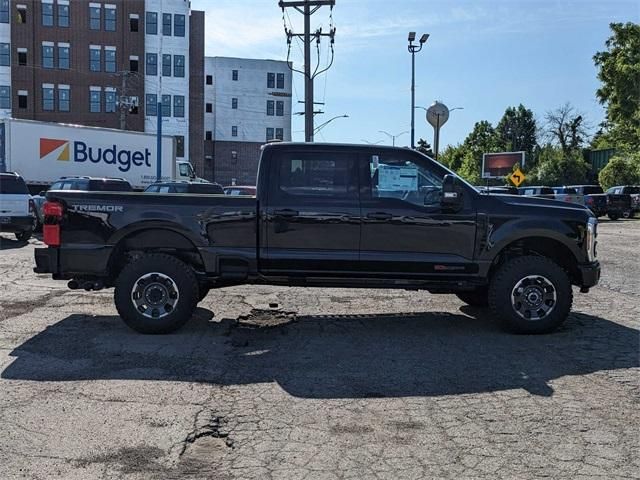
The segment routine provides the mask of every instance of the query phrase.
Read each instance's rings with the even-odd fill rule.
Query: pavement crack
[[[179,456],[183,456],[189,447],[201,439],[209,437],[223,440],[225,445],[230,448],[234,448],[234,442],[229,436],[229,432],[225,431],[225,419],[219,416],[207,409],[204,409],[197,412],[194,419],[194,427],[184,440]]]

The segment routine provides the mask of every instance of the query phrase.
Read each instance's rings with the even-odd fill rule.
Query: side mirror
[[[446,174],[443,180],[443,189],[441,203],[444,208],[451,209],[459,209],[463,203],[463,190],[456,175]]]

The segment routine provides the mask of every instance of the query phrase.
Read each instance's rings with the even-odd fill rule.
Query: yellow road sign
[[[515,172],[514,171],[510,177],[509,176],[510,179],[516,187],[519,187],[524,181],[526,177],[525,176],[523,172],[518,168]]]

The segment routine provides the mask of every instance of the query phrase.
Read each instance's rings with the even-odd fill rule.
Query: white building
[[[189,83],[190,61],[189,57],[190,45],[190,2],[186,0],[145,0],[145,58],[139,60],[145,63],[145,132],[157,132],[157,104],[161,101],[163,117],[162,134],[177,136],[177,157],[181,159],[189,159]]]
[[[292,73],[286,62],[281,61],[219,57],[205,57],[205,155],[212,158],[214,165],[214,177],[216,181],[227,184],[233,182],[255,184],[257,165],[261,146],[269,140],[278,139],[291,142],[292,88]]]

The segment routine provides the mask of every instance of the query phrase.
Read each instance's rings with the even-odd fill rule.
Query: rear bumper
[[[598,284],[600,278],[601,272],[601,268],[599,262],[595,261],[597,262],[592,263],[579,265],[578,268],[581,278],[580,287],[590,288]]]
[[[112,248],[106,247],[72,248],[63,247],[53,248],[54,247],[36,249],[34,254],[35,260],[34,272],[41,274],[51,274],[54,279],[68,279],[88,277],[108,277],[108,265]]]
[[[19,216],[17,217],[0,217],[0,232],[8,232],[13,233],[20,232],[33,229],[34,223],[34,216]]]

